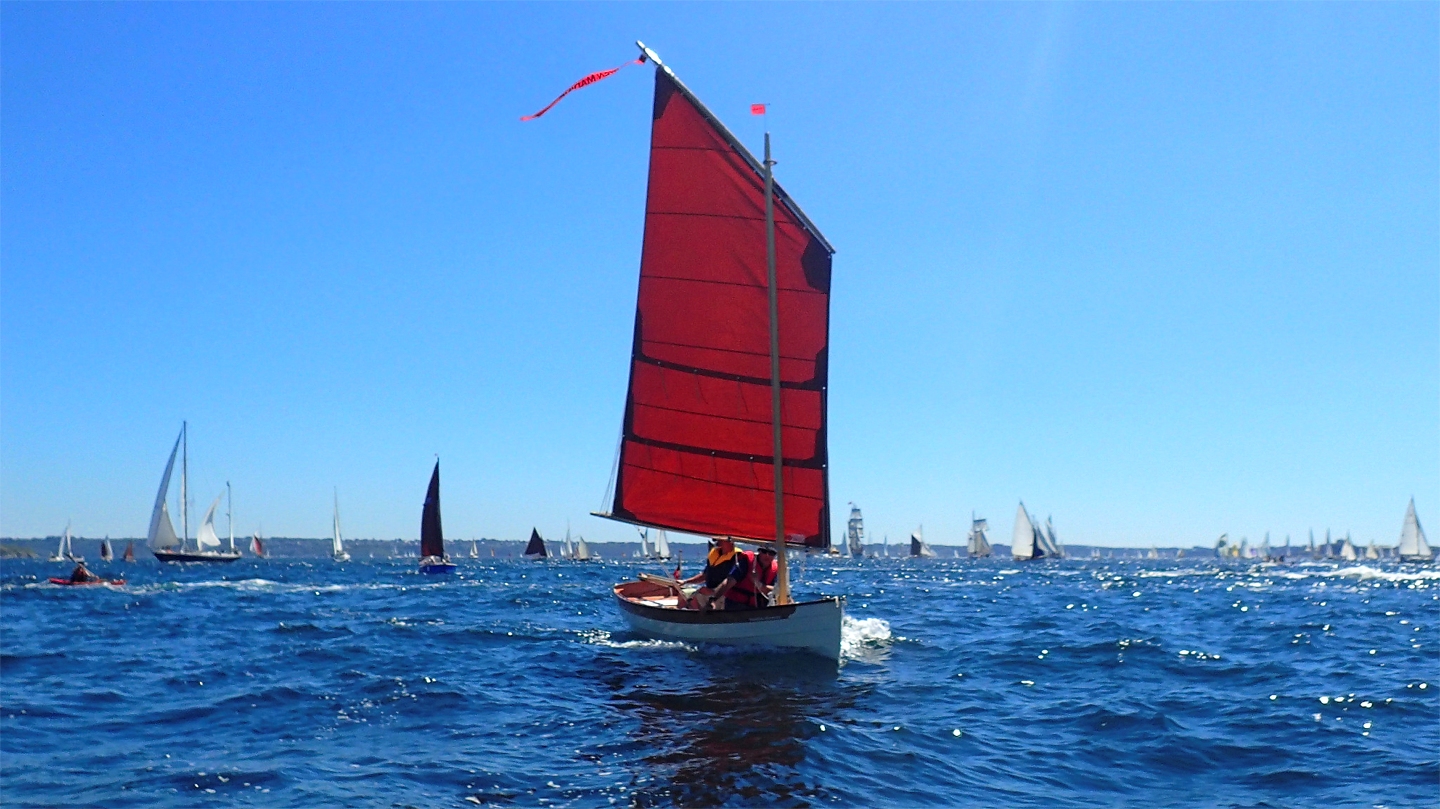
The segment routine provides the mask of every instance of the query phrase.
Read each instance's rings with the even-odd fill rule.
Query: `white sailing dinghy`
[[[113,560],[113,549],[107,537],[102,540],[100,551],[100,557],[102,561],[109,562]]]
[[[477,559],[481,557],[478,551],[478,544],[476,540],[472,539],[472,541],[468,556],[472,559]]]
[[[672,553],[668,541],[667,532],[662,529],[658,531],[652,550],[653,554],[651,558],[658,561],[669,561],[672,557]]]
[[[1415,511],[1413,496],[1407,508],[1401,535],[1396,551],[1402,561],[1431,561],[1433,556]]]
[[[967,553],[970,558],[989,558],[993,552],[987,537],[988,521],[982,518],[976,518],[972,511],[972,527],[967,538]]]
[[[197,538],[196,547],[192,550],[188,546],[188,422],[182,422],[182,429],[167,463],[152,512],[148,541],[152,554],[161,562],[233,562],[242,555],[233,548],[233,525],[230,551],[221,550],[219,540],[213,529],[213,515],[220,498],[210,507]],[[180,489],[180,501],[182,516],[182,536],[176,537],[167,507],[168,489],[177,452],[181,453],[182,469]]]
[[[1356,549],[1352,542],[1349,531],[1343,539],[1341,546],[1340,557],[1345,561],[1355,561],[1360,557]]]
[[[337,562],[347,562],[351,560],[351,556],[344,548],[338,509],[338,487],[334,493],[333,527],[332,538],[332,559]]]
[[[84,557],[73,553],[71,531],[71,524],[67,521],[67,525],[61,537],[56,552],[50,557],[48,561],[53,562],[74,562],[79,563],[84,561]]]
[[[790,595],[787,546],[822,549],[830,547],[826,427],[831,247],[800,208],[773,180],[768,132],[764,160],[757,160],[648,47],[637,43],[655,68],[649,179],[629,382],[610,512],[598,515],[643,526],[754,543],[773,542],[778,554],[775,605],[743,610],[700,611],[680,609],[674,580],[648,577],[613,588],[619,609],[635,631],[652,637],[805,650],[839,660],[843,604],[839,597],[796,603]]]
[[[572,560],[577,561],[591,561],[597,558],[597,555],[593,554],[583,536],[577,535],[572,556]]]
[[[923,525],[918,527],[916,531],[911,534],[910,539],[910,553],[911,557],[924,558],[935,558],[936,554],[925,542],[923,538]]]
[[[851,508],[850,515],[847,524],[847,547],[852,558],[860,559],[864,557],[864,527],[863,518],[860,508],[852,502],[848,504]]]

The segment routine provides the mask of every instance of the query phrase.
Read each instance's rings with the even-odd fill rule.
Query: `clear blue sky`
[[[446,534],[513,538],[574,528],[594,539],[633,539],[631,528],[595,519],[612,465],[626,384],[646,177],[652,68],[632,68],[570,97],[539,122],[519,123],[580,76],[633,58],[635,38],[646,40],[739,136],[758,146],[761,129],[748,104],[770,102],[780,178],[836,247],[831,364],[832,493],[837,526],[854,499],[876,535],[898,540],[922,522],[931,542],[961,542],[973,508],[1007,541],[1017,499],[1054,518],[1063,541],[1126,545],[1211,543],[1220,534],[1301,538],[1310,526],[1393,543],[1412,493],[1423,521],[1440,524],[1440,5],[1410,4],[632,4],[4,4],[0,9],[0,535],[105,534],[143,536],[164,460],[183,418],[191,422],[191,480],[198,509],[232,480],[239,532],[325,536],[335,486],[350,537],[415,537],[432,457],[441,455]]]

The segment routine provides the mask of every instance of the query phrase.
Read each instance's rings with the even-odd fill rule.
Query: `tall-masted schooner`
[[[221,550],[219,540],[213,528],[213,516],[219,502],[218,496],[207,512],[193,550],[188,547],[188,422],[182,422],[182,430],[168,460],[157,495],[148,535],[148,542],[153,555],[162,562],[231,562],[240,558],[241,554],[233,545],[233,518],[230,530],[230,546],[228,550]],[[182,534],[177,538],[168,510],[168,489],[177,452],[181,454],[182,464],[180,490],[180,504],[182,515]]]
[[[800,649],[839,659],[844,600],[835,597],[797,603],[790,595],[786,546],[823,549],[830,546],[827,416],[829,301],[832,247],[794,201],[773,181],[768,132],[763,162],[755,158],[648,47],[637,43],[655,69],[649,180],[629,382],[610,510],[601,516],[646,527],[774,545],[779,552],[773,607],[708,612],[680,609],[676,581],[648,576],[613,588],[620,609],[635,631],[654,637],[733,644],[759,644]]]

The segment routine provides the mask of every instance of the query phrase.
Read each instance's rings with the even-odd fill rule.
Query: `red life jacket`
[[[736,564],[731,576],[735,581],[726,592],[725,596],[728,603],[733,603],[737,606],[754,607],[758,605],[757,593],[752,582],[750,574],[755,568],[755,554],[750,551],[736,553]]]

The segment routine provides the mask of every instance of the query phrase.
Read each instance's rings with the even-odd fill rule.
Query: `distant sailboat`
[[[910,535],[910,554],[912,557],[925,558],[935,558],[936,554],[924,541],[923,536],[923,525]]]
[[[972,511],[972,527],[968,536],[967,549],[968,556],[972,558],[989,558],[992,554],[992,549],[987,537],[988,523],[984,518],[976,518]]]
[[[1340,557],[1346,561],[1355,561],[1359,558],[1356,549],[1352,542],[1348,530],[1341,544]]]
[[[567,520],[567,528],[561,551],[561,558],[569,560],[574,558],[574,554],[575,550],[571,539],[569,522]]]
[[[473,538],[468,555],[471,559],[481,558],[478,550],[478,544]]]
[[[1048,514],[1044,529],[1044,539],[1047,555],[1057,558],[1065,559],[1065,554],[1063,546],[1058,541],[1051,518]]]
[[[535,560],[547,558],[548,554],[544,541],[538,533],[537,529],[532,527],[532,533],[526,548],[523,554],[524,558]]]
[[[233,548],[233,523],[230,551],[220,550],[220,541],[213,528],[213,516],[222,495],[218,496],[208,511],[197,536],[195,550],[188,549],[188,423],[182,423],[182,429],[166,466],[153,510],[148,540],[153,555],[162,562],[233,562],[242,555]],[[175,534],[167,507],[168,488],[177,451],[181,451],[182,467],[180,494],[183,533],[179,538]]]
[[[102,561],[109,562],[113,560],[113,553],[111,545],[107,537],[102,540],[100,551],[100,557]]]
[[[251,548],[251,553],[258,558],[265,558],[266,555],[261,535],[258,529],[252,537]]]
[[[1364,556],[1365,560],[1376,560],[1380,559],[1380,555],[1374,544],[1374,540],[1372,539],[1367,546]]]
[[[122,558],[124,562],[131,563],[135,562],[134,546],[133,542],[127,542],[127,546]]]
[[[1185,553],[1184,548],[1179,548],[1181,549],[1177,549],[1176,559],[1180,559],[1184,557]]]
[[[1431,561],[1433,556],[1415,511],[1413,496],[1407,508],[1401,535],[1396,550],[1402,561]]]
[[[1022,500],[1017,509],[1012,537],[1011,549],[1013,560],[1022,561],[1044,558],[1047,551],[1038,539],[1039,533],[1026,509]]]
[[[70,523],[68,523],[62,535],[56,551],[49,559],[50,562],[74,562],[79,563],[84,561],[83,557],[73,553]]]
[[[851,556],[858,559],[864,557],[864,538],[865,538],[863,517],[860,508],[851,501],[850,505],[851,509],[847,527],[847,546]]]
[[[1146,557],[1148,559],[1159,559],[1160,557],[1157,547],[1154,546],[1147,552]]]
[[[428,488],[422,512],[419,571],[425,574],[440,574],[453,572],[456,568],[445,553],[444,548],[440,506],[440,490],[439,463],[437,459]]]
[[[639,559],[650,559],[650,551],[648,541],[648,528],[643,529],[636,527],[637,532],[640,538],[640,548],[636,555]]]
[[[595,558],[583,536],[576,535],[575,546],[572,558],[575,561],[591,561]]]
[[[659,529],[657,534],[653,549],[653,559],[661,561],[669,561],[672,557],[672,552],[669,546],[668,541],[667,532],[663,529]]]
[[[347,562],[351,560],[351,556],[344,548],[338,511],[338,487],[334,493],[333,527],[332,540],[332,558],[337,562]]]

